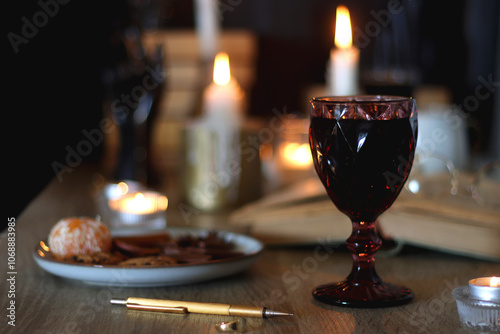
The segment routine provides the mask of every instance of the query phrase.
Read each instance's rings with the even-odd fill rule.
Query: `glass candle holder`
[[[309,119],[303,119],[289,114],[284,120],[284,127],[283,131],[278,132],[275,144],[275,156],[276,176],[280,185],[287,185],[296,181],[313,175],[313,162],[308,140]]]
[[[101,175],[97,175],[93,185],[94,187],[92,191],[93,195],[93,199],[97,209],[97,213],[101,218],[101,220],[111,228],[111,220],[114,219],[114,210],[111,209],[109,205],[111,201],[115,200],[129,193],[139,191],[144,191],[147,189],[140,182],[129,180],[123,180],[112,182],[106,181]]]
[[[161,194],[151,191],[142,191],[129,193],[117,198],[109,200],[109,206],[112,212],[112,217],[110,223],[112,229],[162,229],[166,227],[166,211],[168,204],[168,199]]]
[[[461,322],[464,327],[471,328],[475,330],[486,331],[493,331],[500,332],[500,303],[493,301],[475,299],[469,292],[469,286],[463,286],[456,288],[451,292],[456,301],[458,314]]]

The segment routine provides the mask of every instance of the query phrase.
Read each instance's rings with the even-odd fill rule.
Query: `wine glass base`
[[[413,292],[409,288],[399,285],[382,282],[378,282],[354,283],[346,281],[333,283],[319,286],[313,290],[313,297],[320,302],[332,305],[355,308],[377,308],[397,306],[404,304],[412,300],[414,296]]]

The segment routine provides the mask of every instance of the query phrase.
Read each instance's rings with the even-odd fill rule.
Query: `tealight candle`
[[[114,212],[118,219],[116,221],[113,225],[122,225],[117,227],[132,226],[154,228],[161,228],[165,227],[166,221],[164,215],[168,205],[168,198],[156,192],[150,191],[139,191],[129,193],[117,198],[111,199],[109,202],[109,206]]]
[[[484,331],[496,331],[500,330],[500,279],[496,277],[483,277],[470,280],[468,286],[461,286],[456,288],[451,292],[456,301],[458,314],[463,326]]]
[[[500,278],[496,277],[481,277],[469,281],[469,296],[474,299],[486,301],[490,301],[500,303]]]
[[[288,142],[281,144],[280,151],[282,155],[282,159],[284,167],[291,169],[303,170],[311,168],[312,164],[312,160],[310,148],[308,143]]]
[[[271,174],[276,187],[281,187],[289,185],[301,179],[305,179],[314,173],[312,157],[309,142],[309,126],[310,120],[293,115],[287,115],[283,120],[283,129],[277,133],[276,139],[274,140],[273,145],[267,152],[262,149],[260,157],[264,160],[266,172]],[[266,153],[269,158],[266,163]]]

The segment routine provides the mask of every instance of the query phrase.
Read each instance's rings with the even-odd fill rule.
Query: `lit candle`
[[[281,144],[280,150],[282,155],[283,167],[291,169],[309,169],[312,164],[312,158],[310,149],[309,144],[305,143],[286,142]]]
[[[327,74],[327,94],[336,96],[347,95],[354,95],[358,93],[358,77],[359,51],[356,47],[352,46],[352,37],[350,17],[348,9],[344,6],[338,6],[336,13],[335,38],[335,44],[336,48],[331,48],[330,59]]]
[[[216,170],[210,172],[218,173],[227,172],[228,164],[235,162],[240,162],[237,154],[237,150],[239,143],[239,134],[242,122],[243,112],[244,94],[235,79],[231,77],[230,71],[229,58],[226,53],[220,53],[215,57],[213,76],[213,82],[205,89],[203,99],[203,116],[199,124],[204,130],[211,134],[215,140],[214,145],[211,149],[216,154],[215,158]],[[223,188],[230,184],[221,184]],[[206,170],[206,166],[201,166]]]
[[[217,118],[217,120],[225,120],[225,122],[238,122],[241,116],[244,98],[244,94],[240,87],[234,78],[231,77],[228,54],[220,52],[215,58],[213,76],[213,82],[205,90],[203,96],[203,111],[207,118]]]
[[[168,201],[167,197],[157,192],[145,189],[139,184],[133,181],[129,181],[108,185],[106,191],[106,210],[102,212],[105,214],[104,220],[114,232],[124,229],[132,230],[139,230],[148,229],[153,230],[164,229],[166,226],[166,210],[168,206]]]
[[[238,170],[241,165],[240,132],[243,121],[244,94],[237,82],[231,75],[228,54],[220,53],[215,57],[213,77],[213,81],[203,92],[202,116],[189,124],[186,132],[187,154],[187,198],[191,205],[205,211],[211,211],[219,209],[228,204],[232,204],[238,198],[239,174]]]
[[[204,91],[203,102],[203,109],[204,115],[201,126],[205,129],[216,135],[217,141],[215,149],[216,155],[217,172],[223,171],[231,161],[235,161],[234,150],[235,145],[239,145],[239,133],[242,121],[242,110],[244,98],[244,94],[235,79],[232,78],[230,73],[229,56],[225,53],[219,53],[215,58],[214,64],[213,81]]]
[[[500,278],[496,277],[481,277],[469,281],[469,296],[474,299],[485,301],[490,301],[500,303]]]
[[[165,211],[168,205],[168,200],[166,197],[155,192],[148,191],[146,192],[135,192],[127,194],[119,198],[110,201],[110,207],[114,210],[120,211],[125,213],[138,214],[149,214],[154,213],[158,211]]]

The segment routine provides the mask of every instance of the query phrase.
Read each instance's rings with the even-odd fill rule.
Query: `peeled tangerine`
[[[60,220],[51,230],[48,239],[48,243],[52,254],[58,259],[62,259],[80,254],[91,254],[99,252],[109,252],[112,247],[112,243],[111,234],[107,226],[100,222],[91,218],[85,217],[71,217]]]

